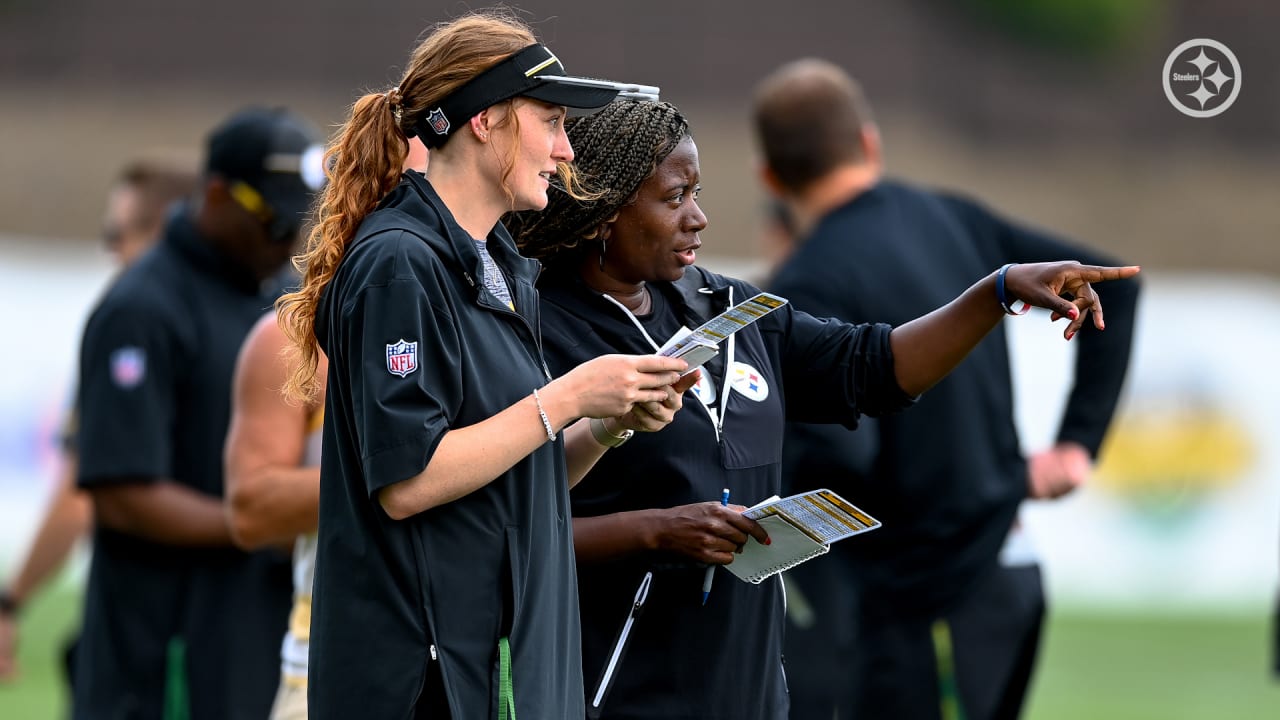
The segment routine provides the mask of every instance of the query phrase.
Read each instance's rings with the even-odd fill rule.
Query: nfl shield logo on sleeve
[[[401,338],[398,342],[386,345],[387,361],[387,369],[392,374],[404,377],[416,370],[418,366],[417,359],[418,342],[408,342]]]
[[[146,371],[146,354],[142,348],[134,346],[125,346],[117,349],[111,353],[109,361],[112,380],[121,389],[129,390],[140,384],[145,377]]]

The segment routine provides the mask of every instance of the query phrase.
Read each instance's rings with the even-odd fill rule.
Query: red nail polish
[[[765,543],[763,544],[768,545],[770,545],[772,541],[771,538],[772,537],[767,537]]]
[[[1075,333],[1076,332],[1069,332],[1066,337],[1066,340],[1069,341],[1074,337]]]

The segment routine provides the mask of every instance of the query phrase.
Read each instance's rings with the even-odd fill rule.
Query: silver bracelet
[[[553,429],[548,417],[542,405],[537,388],[534,388],[533,395],[545,431],[547,436],[548,440],[554,442],[556,438],[556,434]]]
[[[603,419],[597,418],[591,418],[589,422],[589,428],[594,439],[600,444],[609,448],[614,448],[620,446],[633,436],[635,430],[629,429],[624,429],[621,435],[617,435],[608,430],[604,423]]]

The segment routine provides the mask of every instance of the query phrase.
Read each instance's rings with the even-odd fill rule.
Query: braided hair
[[[577,200],[561,188],[553,187],[548,195],[549,201],[545,210],[512,213],[504,220],[524,255],[550,261],[577,247],[584,241],[608,240],[609,227],[621,207],[633,201],[640,186],[689,133],[687,121],[672,104],[664,102],[617,100],[594,114],[568,119],[565,128],[576,155],[577,177],[589,194]]]

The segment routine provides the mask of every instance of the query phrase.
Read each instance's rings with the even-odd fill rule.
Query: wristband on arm
[[[1007,263],[998,270],[996,277],[996,291],[998,301],[1005,313],[1009,315],[1022,315],[1027,313],[1032,307],[1029,303],[1021,300],[1017,300],[1009,296],[1006,291],[1005,282],[1007,271],[1018,263]],[[1016,311],[1012,305],[1015,300],[1022,303],[1022,307]]]

